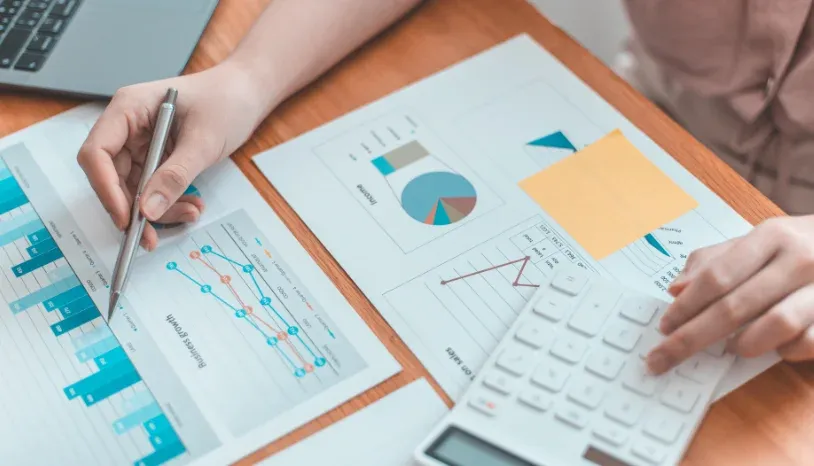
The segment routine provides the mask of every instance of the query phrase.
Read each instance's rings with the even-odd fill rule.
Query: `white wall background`
[[[622,44],[630,29],[626,15],[621,0],[528,0],[533,4],[551,21],[568,33],[608,65],[612,64],[615,55],[621,50]],[[588,15],[580,12],[590,12]]]

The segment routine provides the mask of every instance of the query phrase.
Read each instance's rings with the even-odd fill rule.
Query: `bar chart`
[[[53,449],[32,450],[32,464],[133,464],[137,466],[161,465],[183,455],[186,449],[169,420],[142,380],[124,348],[110,330],[83,284],[84,280],[77,275],[10,169],[0,157],[0,293],[7,309],[0,303],[0,345],[3,349],[0,391],[0,411],[4,416],[4,421],[14,425],[23,433],[25,424],[35,423],[47,412],[57,436]],[[13,390],[24,391],[28,397],[36,397],[41,413],[33,413],[29,404],[18,403],[6,393]],[[37,433],[46,434],[49,429],[38,426]],[[4,442],[0,450],[14,448]],[[9,378],[13,378],[14,387],[8,387]]]

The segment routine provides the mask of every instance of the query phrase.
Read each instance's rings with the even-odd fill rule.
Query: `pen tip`
[[[118,292],[112,292],[109,304],[108,317],[108,322],[112,317],[114,312],[118,305],[118,302],[120,297],[120,293]]]

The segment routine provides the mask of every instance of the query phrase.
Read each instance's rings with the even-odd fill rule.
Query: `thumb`
[[[209,161],[217,159],[214,154],[210,157],[203,148],[193,142],[195,138],[181,138],[173,151],[165,162],[160,166],[147,183],[141,199],[141,209],[144,216],[150,221],[158,221],[167,211],[182,195],[196,177],[209,166]]]

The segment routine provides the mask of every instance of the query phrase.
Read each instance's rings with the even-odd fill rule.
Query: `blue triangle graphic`
[[[576,152],[577,150],[571,142],[560,130],[529,143],[529,145],[536,146],[554,148],[570,150]]]

